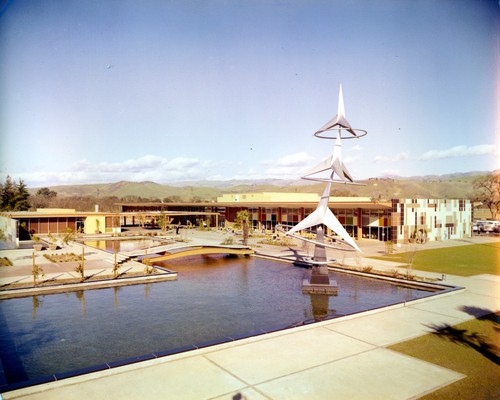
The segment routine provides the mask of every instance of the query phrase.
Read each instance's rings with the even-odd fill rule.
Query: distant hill
[[[117,197],[126,201],[133,201],[139,198],[143,199],[160,200],[168,199],[176,201],[204,201],[211,202],[224,193],[253,192],[275,192],[322,193],[325,184],[298,180],[273,180],[210,181],[186,182],[166,185],[149,181],[143,182],[132,182],[124,181],[102,184],[71,185],[55,186],[48,187],[58,193],[58,198],[91,196],[92,197]],[[407,178],[371,178],[360,182],[366,186],[358,186],[338,184],[332,186],[333,194],[340,196],[363,196],[386,200],[393,198],[469,198],[473,192],[473,182],[476,178],[490,174],[490,172],[473,172],[457,174],[424,176]],[[32,188],[29,193],[34,194],[39,188]]]

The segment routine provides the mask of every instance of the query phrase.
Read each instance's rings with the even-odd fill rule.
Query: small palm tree
[[[44,278],[45,274],[43,268],[35,263],[35,254],[33,251],[32,256],[32,270],[33,282],[33,286],[36,287],[40,281],[40,276]]]
[[[247,245],[249,233],[250,217],[248,210],[243,210],[239,212],[238,211],[235,221],[234,225],[237,229],[241,228],[243,233],[243,245]]]

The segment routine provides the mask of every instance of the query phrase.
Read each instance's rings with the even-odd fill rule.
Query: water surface
[[[5,300],[0,301],[0,348],[6,383],[12,383],[70,371],[138,356],[229,337],[238,338],[259,330],[270,331],[312,320],[349,314],[427,296],[429,292],[398,286],[377,280],[363,278],[340,273],[331,273],[331,278],[337,281],[340,288],[338,296],[302,295],[301,284],[306,270],[287,264],[256,258],[230,258],[219,256],[196,256],[163,263],[165,267],[178,271],[178,280],[130,286],[47,295]]]

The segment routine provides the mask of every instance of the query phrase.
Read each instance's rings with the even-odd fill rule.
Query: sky
[[[355,180],[391,176],[407,177],[500,169],[500,8],[497,0],[149,0],[5,0],[0,3],[0,178],[22,179],[29,187],[126,181],[168,183],[202,180],[265,179],[299,179],[307,170],[332,153],[335,142],[312,135],[337,113],[339,85],[343,88],[346,116],[352,127],[368,131],[367,136],[342,141],[342,158]]]

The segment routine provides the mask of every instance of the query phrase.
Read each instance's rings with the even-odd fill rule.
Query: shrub
[[[396,269],[392,269],[390,272],[391,276],[395,278],[398,278],[400,274],[398,270]]]
[[[408,270],[402,275],[408,280],[415,280],[416,276],[417,275],[410,272],[412,271]]]
[[[224,239],[221,243],[221,245],[232,245],[234,244],[234,240],[233,237],[228,237]]]
[[[373,268],[373,266],[365,266],[363,267],[362,268],[362,272],[368,273],[372,272]]]
[[[44,254],[43,256],[52,262],[59,263],[76,261],[80,261],[81,257],[73,253],[65,253],[63,254]]]
[[[11,261],[6,257],[0,257],[0,267],[5,266],[11,266],[13,265]]]
[[[80,262],[75,268],[74,270],[79,274],[80,274],[81,279],[82,283],[85,279],[84,272],[84,266]]]
[[[290,239],[286,238],[282,240],[280,239],[265,239],[258,242],[258,243],[263,244],[278,246],[292,247],[293,243]]]
[[[149,264],[149,262],[148,261],[145,265],[144,272],[146,275],[150,275],[154,273],[155,270],[154,267]]]

